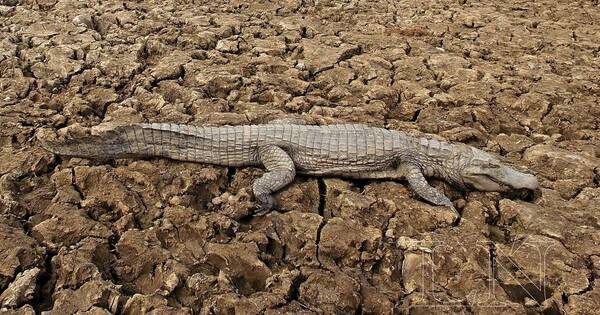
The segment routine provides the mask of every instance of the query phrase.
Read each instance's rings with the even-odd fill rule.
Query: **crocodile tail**
[[[63,156],[79,157],[93,159],[122,158],[141,155],[133,152],[127,144],[126,138],[126,129],[132,129],[133,125],[115,126],[110,126],[106,125],[101,128],[84,128],[77,124],[62,129],[58,132],[47,128],[41,129],[37,131],[36,136],[43,148],[55,154]]]
[[[51,129],[47,128],[43,128],[36,131],[36,137],[39,142],[44,149],[55,154],[61,154],[61,145],[57,142],[58,135]]]

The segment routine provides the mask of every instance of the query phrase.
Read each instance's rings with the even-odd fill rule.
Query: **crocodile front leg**
[[[292,182],[295,176],[295,167],[292,159],[284,150],[276,146],[271,145],[258,148],[258,157],[268,172],[261,177],[253,182],[253,192],[255,197],[259,202],[261,206],[261,213],[276,206],[276,202],[272,194]]]
[[[418,166],[411,164],[402,164],[400,167],[400,172],[402,172],[407,180],[410,186],[420,197],[433,204],[441,206],[447,206],[455,212],[458,217],[459,215],[449,198],[435,188],[428,184],[421,170]]]

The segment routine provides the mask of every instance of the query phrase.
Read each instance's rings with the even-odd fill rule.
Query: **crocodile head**
[[[532,175],[520,172],[503,163],[493,156],[479,149],[471,148],[473,155],[469,163],[462,169],[461,174],[463,183],[481,191],[507,191],[513,189],[522,189],[537,190],[539,185],[536,177]]]

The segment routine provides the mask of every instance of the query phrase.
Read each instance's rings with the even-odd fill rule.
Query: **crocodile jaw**
[[[539,184],[537,178],[532,175],[520,172],[504,164],[491,155],[482,151],[473,148],[474,154],[473,159],[463,169],[461,173],[463,183],[471,186],[480,191],[507,191],[513,189],[527,189],[533,191],[539,189]]]
[[[538,190],[539,184],[536,177],[532,175],[519,172],[507,166],[501,166],[496,168],[475,167],[465,171],[463,175],[463,182],[481,191],[507,191],[513,189],[521,189]]]

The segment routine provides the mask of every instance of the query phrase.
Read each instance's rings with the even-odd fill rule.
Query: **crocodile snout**
[[[504,183],[511,187],[515,189],[528,189],[533,191],[539,189],[539,183],[536,177],[533,175],[519,172],[509,167],[504,167]]]

